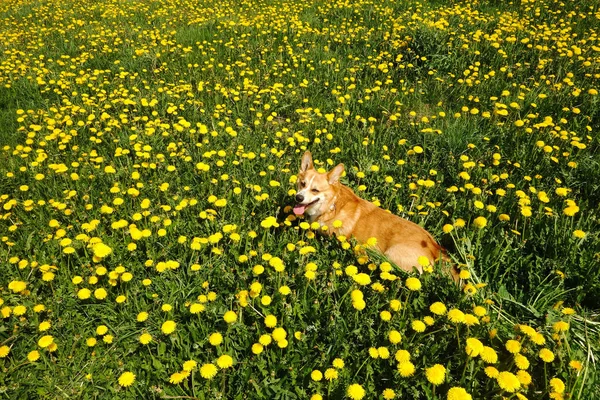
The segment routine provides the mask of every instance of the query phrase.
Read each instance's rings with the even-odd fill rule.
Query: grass
[[[594,398],[597,382],[598,335],[600,186],[597,131],[599,127],[597,4],[587,1],[560,5],[556,2],[440,2],[298,1],[190,2],[186,0],[108,3],[11,0],[0,5],[0,103],[0,367],[0,395],[9,398],[353,398],[423,398]],[[463,286],[456,287],[437,267],[420,276],[397,271],[387,260],[347,238],[330,238],[291,212],[299,157],[309,148],[318,168],[328,169],[343,161],[348,172],[342,180],[361,196],[425,227],[444,245],[463,272]],[[437,363],[445,368],[440,383],[426,372]],[[515,339],[528,366],[508,349]],[[437,301],[451,313],[434,312]]]

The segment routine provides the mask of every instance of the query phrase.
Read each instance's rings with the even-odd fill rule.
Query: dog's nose
[[[303,202],[304,198],[304,196],[300,194],[297,194],[295,198],[298,203],[299,203]]]

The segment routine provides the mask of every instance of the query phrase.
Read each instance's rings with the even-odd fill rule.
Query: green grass
[[[398,398],[445,398],[452,387],[462,387],[474,398],[518,398],[502,388],[486,366],[516,374],[518,370],[505,342],[517,339],[529,363],[530,385],[522,372],[519,395],[531,399],[556,397],[549,380],[559,378],[566,386],[564,398],[594,399],[597,382],[600,280],[599,96],[598,9],[594,2],[468,2],[270,1],[220,2],[179,0],[117,3],[30,1],[16,0],[0,4],[0,102],[0,352],[0,395],[9,398],[312,398],[344,398],[351,384],[361,384],[368,398],[384,398],[384,389],[393,389]],[[317,168],[329,169],[343,161],[348,174],[341,180],[363,197],[427,228],[448,250],[454,262],[470,275],[459,289],[437,268],[419,277],[423,288],[412,292],[405,283],[409,275],[393,268],[391,280],[382,256],[312,230],[291,214],[295,176],[304,150],[312,151]],[[486,310],[471,327],[431,313],[429,306],[438,301],[467,313]],[[259,355],[252,351],[262,334],[278,337],[263,321],[266,314],[277,316],[277,327],[285,329],[287,342],[274,339]],[[465,354],[466,339],[475,337],[498,354],[496,364]],[[207,380],[199,370],[227,353],[235,364]],[[447,368],[444,383],[434,387],[424,372],[437,363]],[[396,351],[409,351],[415,375],[401,376]],[[311,379],[313,369],[331,376],[336,357],[346,364],[331,381]],[[180,383],[171,383],[189,359],[199,363]],[[113,249],[111,255],[94,259],[98,240]],[[51,335],[57,348],[52,352],[38,344],[43,335]],[[542,347],[552,350],[556,360],[545,364],[538,355]],[[263,287],[246,305],[244,295],[258,281]],[[118,381],[126,370],[137,375],[131,387]],[[419,333],[411,326],[432,316],[434,323]],[[370,276],[370,285],[361,285],[352,277],[355,271]],[[168,319],[178,323],[173,334],[160,331]],[[208,337],[216,331],[224,337],[221,345],[212,345]],[[269,257],[280,257],[286,270],[277,272]],[[388,340],[392,329],[402,334],[400,344]],[[222,318],[231,309],[238,317],[231,325]],[[162,270],[160,262],[177,261],[178,268]],[[560,320],[569,323],[567,332],[555,332]],[[269,217],[276,217],[276,227],[260,226]],[[206,308],[197,315],[189,310],[198,302]],[[539,336],[530,336],[519,325],[531,326]],[[144,332],[153,336],[149,344],[139,343]],[[96,298],[94,290],[105,289],[107,298]],[[390,301],[399,300],[403,307],[394,312]],[[142,311],[150,313],[147,321],[135,320]],[[40,351],[39,360],[27,360],[32,351]],[[84,287],[91,290],[91,298],[81,298]],[[109,329],[104,336],[96,331],[101,324]],[[357,306],[358,289],[366,307]],[[569,216],[569,202],[579,209]],[[26,290],[11,289],[25,281]],[[569,364],[581,361],[581,371]]]

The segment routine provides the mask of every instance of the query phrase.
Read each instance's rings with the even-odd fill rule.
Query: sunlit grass
[[[0,316],[0,392],[11,398],[276,398],[582,398],[592,398],[597,381],[600,240],[598,235],[600,180],[598,155],[600,50],[596,28],[600,15],[594,2],[446,2],[212,1],[45,2],[13,0],[0,3]],[[461,270],[462,286],[458,287],[435,266],[424,265],[426,274],[408,276],[378,255],[346,238],[321,237],[320,228],[294,216],[291,210],[300,156],[308,148],[324,171],[343,161],[348,174],[341,180],[365,199],[424,226],[442,243]]]

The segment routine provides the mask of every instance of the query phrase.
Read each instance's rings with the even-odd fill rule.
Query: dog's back
[[[417,261],[420,256],[426,256],[432,264],[444,254],[442,249],[428,232],[413,222],[403,219],[382,209],[367,201],[360,198],[349,188],[337,182],[338,189],[334,215],[329,216],[328,220],[340,220],[342,224],[339,233],[356,238],[359,242],[365,243],[373,237],[377,240],[376,247],[400,267],[408,271],[414,267],[421,268]],[[330,221],[319,221],[326,223]]]

